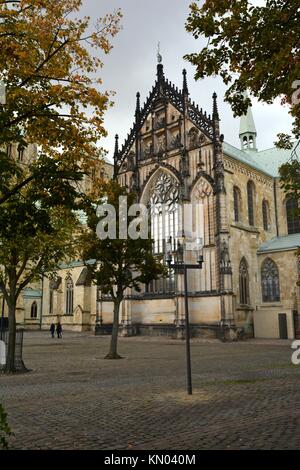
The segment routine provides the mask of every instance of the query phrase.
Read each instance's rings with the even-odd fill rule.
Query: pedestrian
[[[50,330],[52,338],[54,338],[55,334],[55,325],[53,322],[50,326]]]
[[[60,322],[58,322],[56,329],[57,334],[57,338],[62,338],[62,326]]]

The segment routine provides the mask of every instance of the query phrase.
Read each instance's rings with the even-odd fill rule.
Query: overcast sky
[[[234,119],[229,105],[223,102],[225,87],[219,78],[208,78],[196,82],[193,77],[195,69],[182,59],[186,53],[199,51],[201,43],[185,31],[185,22],[187,18],[190,0],[83,0],[84,4],[81,13],[90,15],[92,19],[100,16],[117,8],[121,8],[124,16],[122,22],[123,29],[113,41],[114,47],[110,54],[103,58],[104,67],[101,71],[105,89],[117,92],[114,98],[115,105],[106,113],[105,126],[110,136],[100,143],[112,154],[114,143],[114,134],[119,133],[121,145],[132,125],[134,117],[136,92],[140,90],[142,103],[144,101],[154,83],[156,75],[156,63],[157,43],[161,42],[161,50],[166,77],[176,85],[182,87],[182,69],[186,68],[188,72],[188,82],[191,99],[210,114],[212,109],[212,95],[215,90],[218,95],[221,124],[221,131],[225,136],[225,140],[231,144],[239,147],[239,140],[238,136],[239,124],[238,119]],[[291,119],[288,113],[288,109],[281,106],[279,101],[271,105],[263,105],[253,99],[253,113],[257,129],[258,137],[257,142],[260,150],[272,147],[278,132],[290,132],[291,126]]]

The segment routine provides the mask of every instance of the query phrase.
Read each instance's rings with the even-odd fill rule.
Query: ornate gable
[[[157,79],[146,101],[142,107],[140,105],[140,93],[137,94],[137,99],[135,117],[135,121],[120,151],[116,141],[115,157],[115,171],[117,175],[126,160],[126,170],[133,166],[137,163],[137,160],[142,160],[150,156],[154,156],[164,152],[182,147],[182,139],[181,132],[183,116],[191,123],[189,134],[190,145],[193,146],[193,138],[195,148],[199,146],[199,142],[196,141],[198,131],[198,138],[213,140],[214,136],[214,122],[212,118],[197,105],[190,100],[186,80],[186,70],[183,71],[183,87],[181,91],[165,78],[162,64],[158,64],[157,69]],[[167,106],[175,111],[167,116],[166,111]],[[138,137],[142,132],[143,138],[139,146],[137,143]],[[155,144],[152,136],[152,132],[155,132]]]

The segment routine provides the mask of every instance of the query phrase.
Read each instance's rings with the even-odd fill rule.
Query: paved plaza
[[[117,361],[103,360],[108,348],[109,338],[94,336],[90,333],[66,333],[62,340],[51,340],[47,332],[25,333],[24,357],[26,365],[33,370],[26,375],[8,376],[0,375],[0,401],[5,406],[11,427],[15,435],[10,441],[11,448],[24,449],[161,449],[298,449],[300,445],[300,366],[291,365],[291,350],[289,341],[253,340],[235,343],[223,343],[213,340],[192,340],[194,395],[187,396],[185,390],[185,342],[163,338],[120,338],[119,349],[124,358]]]

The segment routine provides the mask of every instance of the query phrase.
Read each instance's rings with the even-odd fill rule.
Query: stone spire
[[[138,92],[136,96],[136,108],[135,115],[136,121],[137,123],[140,119],[140,110],[141,112],[140,105],[140,93]]]
[[[213,94],[213,115],[212,113],[213,120],[219,120],[219,116],[217,100],[217,95],[215,91]]]
[[[164,79],[164,74],[162,60],[162,56],[160,50],[160,43],[158,43],[157,58],[157,79],[159,83],[162,83]]]
[[[113,156],[114,162],[114,170],[113,179],[116,180],[118,175],[119,167],[118,167],[119,149],[119,137],[117,133],[115,136],[115,141],[114,158]]]
[[[182,71],[183,77],[183,93],[187,95],[189,94],[187,82],[187,73],[186,69],[183,69],[183,73]]]
[[[115,142],[114,157],[118,157],[119,151],[119,137],[117,133],[115,136]]]
[[[241,143],[241,149],[247,151],[257,151],[256,141],[257,133],[252,112],[251,106],[249,106],[246,114],[242,115],[240,119],[240,126],[239,135]],[[248,94],[246,91],[244,94],[244,98],[248,98]]]

